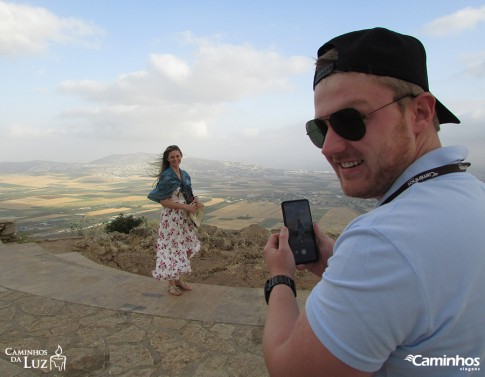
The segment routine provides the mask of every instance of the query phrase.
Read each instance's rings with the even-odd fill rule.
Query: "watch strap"
[[[276,275],[267,280],[264,287],[265,299],[267,304],[268,304],[270,295],[272,291],[272,290],[275,286],[280,284],[284,284],[288,286],[292,289],[293,292],[295,297],[297,296],[295,283],[293,279],[287,276],[283,275]]]

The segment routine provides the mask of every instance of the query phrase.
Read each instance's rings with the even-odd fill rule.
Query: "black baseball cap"
[[[424,91],[429,92],[425,48],[419,40],[411,36],[405,35],[383,28],[376,28],[350,32],[333,38],[318,49],[318,58],[334,47],[338,52],[338,61],[316,71],[314,76],[313,89],[323,79],[335,71],[346,72],[350,71],[382,76],[389,76],[419,85]],[[436,111],[440,124],[447,123],[460,123],[460,120],[436,98]]]

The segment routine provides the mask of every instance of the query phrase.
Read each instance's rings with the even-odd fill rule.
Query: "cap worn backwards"
[[[389,76],[416,84],[429,93],[429,88],[426,63],[426,53],[423,45],[419,40],[411,36],[400,34],[384,28],[373,28],[344,34],[330,40],[318,49],[318,58],[334,47],[338,52],[338,59],[336,63],[332,63],[316,71],[314,76],[313,89],[323,79],[336,71],[343,72],[358,72],[381,76]],[[447,123],[460,123],[460,120],[436,98],[436,111],[440,124]]]

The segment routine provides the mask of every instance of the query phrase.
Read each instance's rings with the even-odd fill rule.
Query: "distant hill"
[[[101,169],[108,170],[115,170],[119,173],[124,171],[127,174],[132,174],[147,175],[152,168],[151,164],[157,160],[158,155],[149,153],[134,153],[130,154],[114,154],[86,163],[68,163],[49,161],[42,161],[38,160],[23,162],[0,162],[0,174],[42,174],[70,172],[85,173]],[[228,161],[221,161],[197,158],[193,157],[184,157],[182,168],[192,173],[244,175],[283,174],[283,170],[263,168],[255,165],[238,162]]]
[[[257,170],[280,170],[278,169],[266,169],[252,164],[230,161],[204,159],[194,157],[183,157],[182,169],[192,171],[209,171],[220,172],[226,169]],[[129,165],[142,165],[149,166],[159,158],[158,154],[142,153],[135,153],[133,154],[113,154],[91,162],[90,161],[89,165],[119,166],[118,167]]]
[[[111,165],[111,166],[115,165],[120,166],[118,165],[135,164],[145,164],[157,158],[156,154],[150,153],[133,153],[131,154],[114,154],[92,161],[87,164],[92,165]]]
[[[84,164],[78,163],[65,163],[49,161],[35,160],[36,161],[18,162],[0,162],[0,174],[10,174],[29,173],[36,174],[34,173],[51,172],[57,172],[77,170],[82,168]]]
[[[151,163],[157,161],[158,155],[153,153],[134,153],[130,154],[114,154],[86,163],[68,163],[38,160],[23,162],[0,162],[0,174],[26,174],[39,175],[67,173],[86,174],[102,170],[118,175],[125,176],[133,175],[148,176],[153,169]],[[187,170],[192,176],[203,175],[260,176],[278,176],[286,174],[290,172],[283,169],[264,168],[256,165],[233,161],[215,160],[205,159],[193,157],[184,157],[182,167],[182,169]],[[473,163],[469,171],[481,180],[485,182],[485,163],[480,162]],[[304,170],[298,173],[306,173]]]

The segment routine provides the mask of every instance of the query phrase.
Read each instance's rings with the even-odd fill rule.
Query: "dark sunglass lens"
[[[363,138],[366,130],[365,125],[362,119],[362,115],[356,110],[352,108],[347,108],[336,112],[330,116],[330,122],[335,132],[340,136],[348,140],[357,141]]]
[[[306,122],[306,128],[307,134],[314,145],[319,148],[322,148],[327,130],[327,126],[325,121],[318,119],[314,119]]]

